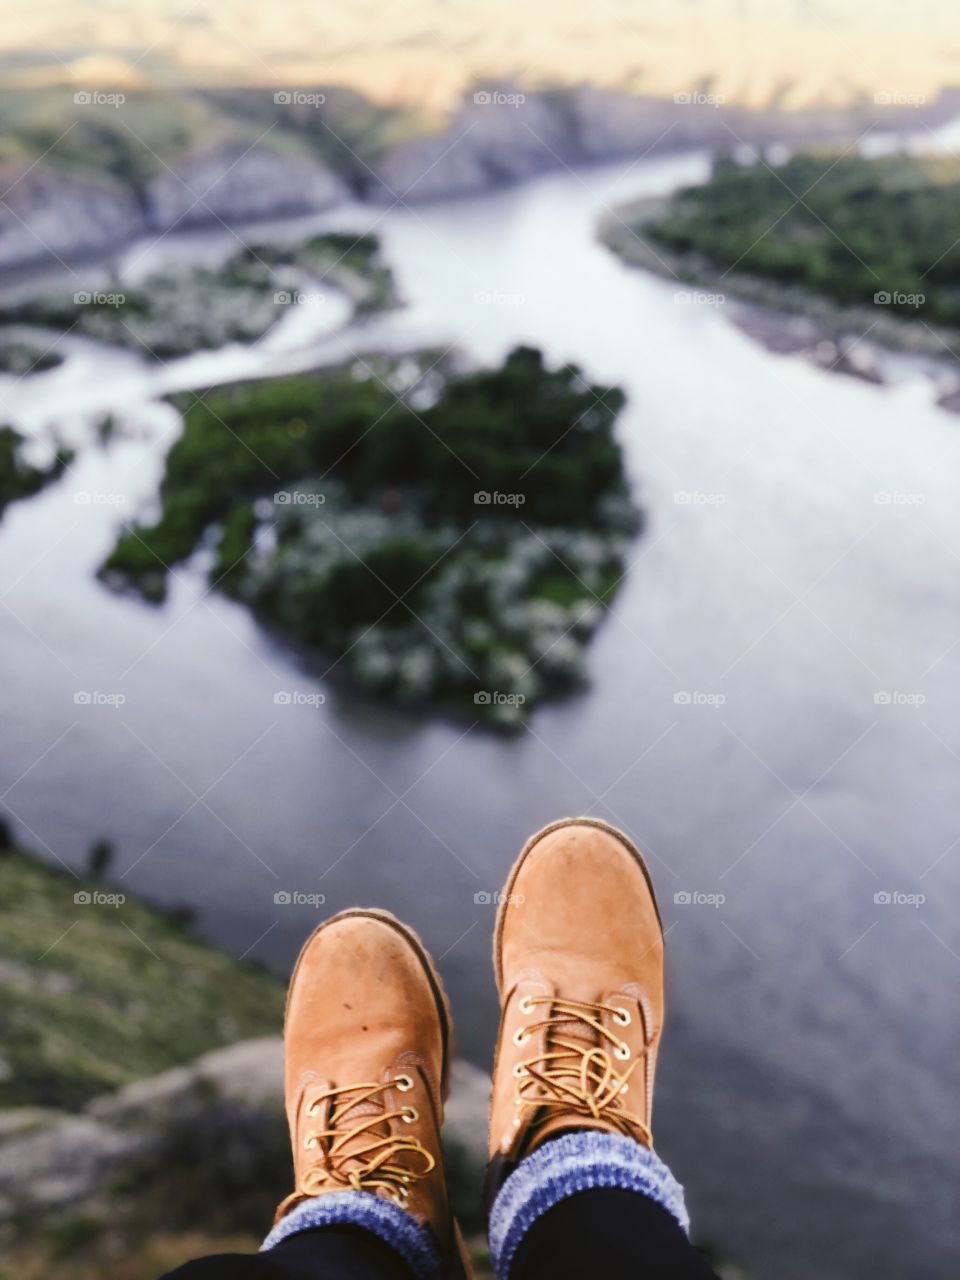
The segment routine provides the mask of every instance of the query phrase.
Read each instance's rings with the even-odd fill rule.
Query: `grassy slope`
[[[211,1048],[250,1036],[279,1032],[282,1016],[283,988],[269,974],[203,942],[175,918],[131,899],[120,906],[75,904],[74,894],[98,887],[48,867],[17,851],[0,852],[0,1023],[5,1028],[1,1053],[7,1069],[0,1084],[0,1105],[39,1104],[72,1108],[98,1093],[189,1060]]]

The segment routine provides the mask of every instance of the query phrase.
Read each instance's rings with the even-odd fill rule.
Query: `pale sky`
[[[960,20],[957,0],[652,0],[436,0],[41,0],[18,2],[0,18],[0,54],[7,83],[70,82],[96,85],[249,83],[278,86],[329,83],[353,85],[381,102],[402,101],[442,110],[470,85],[498,78],[531,84],[591,82],[667,94],[706,83],[729,99],[763,105],[776,97],[787,106],[846,102],[863,93],[932,95],[943,84],[960,84]]]

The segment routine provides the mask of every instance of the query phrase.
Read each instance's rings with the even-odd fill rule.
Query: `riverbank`
[[[773,352],[803,353],[819,367],[885,383],[885,350],[939,363],[943,404],[953,409],[957,390],[950,360],[960,348],[960,325],[954,315],[949,214],[940,207],[960,189],[960,176],[944,158],[836,156],[826,153],[799,153],[781,164],[716,162],[708,182],[661,197],[644,197],[605,211],[598,224],[599,240],[626,262],[676,282],[675,303],[703,307],[729,306],[734,322]],[[846,226],[851,187],[875,205],[870,221]],[[922,245],[910,240],[905,222],[930,223],[936,209],[937,227],[927,226]],[[814,190],[823,207],[809,210],[803,194]]]

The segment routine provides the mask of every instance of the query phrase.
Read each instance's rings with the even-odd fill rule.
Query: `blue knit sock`
[[[293,1234],[320,1227],[340,1225],[360,1228],[376,1235],[401,1256],[419,1280],[440,1280],[442,1269],[438,1247],[429,1229],[404,1209],[370,1192],[344,1191],[330,1192],[303,1200],[274,1226],[261,1246],[261,1252],[269,1250]]]
[[[614,1188],[638,1192],[664,1207],[687,1233],[689,1222],[682,1187],[655,1153],[630,1138],[597,1131],[577,1130],[547,1141],[523,1160],[507,1178],[494,1200],[489,1223],[489,1250],[499,1279],[505,1280],[520,1241],[535,1221],[560,1201],[577,1192],[600,1188]]]

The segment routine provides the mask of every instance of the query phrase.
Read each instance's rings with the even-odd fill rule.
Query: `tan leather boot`
[[[510,1165],[539,1146],[548,1137],[569,1129],[593,1129],[626,1136],[652,1148],[651,1113],[656,1055],[663,1022],[663,934],[652,885],[641,855],[624,834],[598,820],[583,818],[555,822],[530,838],[512,869],[500,901],[493,958],[503,1014],[494,1071],[489,1140],[493,1180],[498,1183]]]
[[[440,1140],[451,1048],[451,1021],[440,979],[418,936],[385,911],[353,909],[334,917],[316,929],[301,951],[289,986],[285,1020],[285,1098],[293,1151],[295,1190],[278,1205],[276,1223],[307,1199],[344,1191],[364,1192],[402,1208],[429,1229],[439,1249],[444,1276],[469,1277],[469,1263],[448,1202]]]

